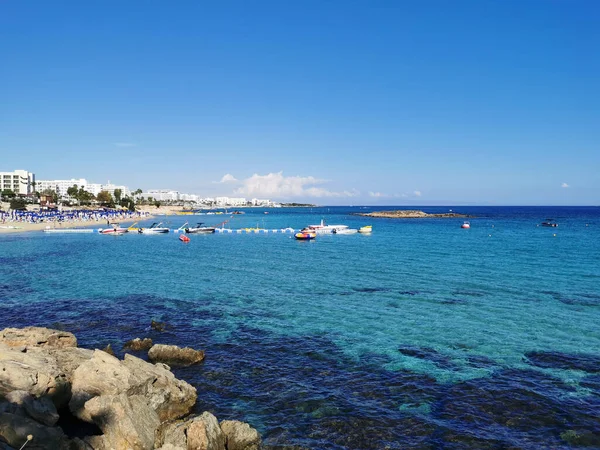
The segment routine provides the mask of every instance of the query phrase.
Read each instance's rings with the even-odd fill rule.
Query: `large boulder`
[[[61,348],[68,347],[77,347],[77,339],[72,333],[63,331],[39,327],[26,327],[24,328],[6,328],[0,332],[0,342],[11,347],[25,346],[42,347],[57,347]]]
[[[243,422],[232,420],[221,421],[220,427],[226,438],[226,446],[227,450],[259,450],[261,447],[261,440],[260,435],[257,430],[253,428],[248,424]]]
[[[162,364],[154,365],[128,354],[123,362],[101,351],[95,351],[92,358],[82,363],[73,373],[72,386],[73,395],[69,405],[72,412],[81,419],[91,423],[92,419],[86,410],[88,401],[96,396],[125,394],[143,396],[149,405],[158,415],[161,421],[177,419],[189,413],[195,403],[197,396],[195,388],[184,381],[176,379],[170,370]]]
[[[187,347],[183,348],[173,345],[156,344],[152,346],[148,353],[149,359],[153,362],[160,362],[165,363],[171,366],[188,366],[202,361],[205,357],[204,351],[194,349]]]
[[[182,380],[177,379],[167,366],[159,363],[151,364],[132,355],[126,354],[124,358],[123,365],[137,375],[142,381],[137,384],[132,384],[127,393],[139,393],[147,398],[149,404],[157,413],[162,421],[178,419],[190,413],[197,399],[197,391],[193,386]]]
[[[193,417],[183,420],[162,424],[158,431],[155,444],[156,448],[184,450],[226,450],[226,437],[222,431],[215,416],[208,412],[204,412],[202,415]]]
[[[140,395],[129,396],[124,393],[116,395],[105,395],[94,397],[85,403],[85,410],[93,422],[99,426],[103,433],[102,439],[106,448],[140,450],[149,450],[154,448],[155,432],[161,422],[158,415],[148,404],[145,398]]]
[[[20,407],[33,419],[47,426],[53,426],[58,422],[59,416],[54,403],[49,398],[44,396],[39,398],[35,398],[25,391],[21,390],[17,390],[11,392],[6,395],[6,400],[12,404]]]
[[[16,390],[23,390],[37,398],[43,396],[49,397],[58,409],[69,401],[71,392],[70,385],[65,375],[58,365],[56,359],[50,355],[42,348],[12,348],[0,343],[0,396]]]
[[[55,359],[58,367],[64,374],[69,382],[71,382],[75,370],[84,362],[92,358],[94,354],[94,350],[79,348],[60,348],[56,349],[52,348],[48,348],[44,351]]]
[[[225,450],[225,437],[220,428],[217,420],[215,416],[208,412],[204,412],[201,416],[194,418],[189,424],[187,428],[187,450]]]
[[[38,423],[32,419],[9,413],[0,413],[0,442],[5,442],[10,446],[19,449],[24,443],[28,441],[28,436],[34,437],[26,446],[27,450],[36,449],[55,449],[60,450],[69,448],[68,440],[61,429],[57,427],[48,427]]]

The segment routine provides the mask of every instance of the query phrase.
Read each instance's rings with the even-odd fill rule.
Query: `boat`
[[[211,233],[215,233],[216,228],[214,227],[202,227],[203,223],[201,222],[194,227],[190,227],[184,228],[185,233],[192,234],[199,234],[203,233],[206,234]]]
[[[160,234],[167,233],[171,230],[170,229],[166,227],[161,227],[162,223],[162,222],[158,223],[154,222],[150,227],[146,228],[142,228],[138,229],[138,232],[142,234]]]
[[[332,232],[332,234],[341,235],[347,235],[359,233],[357,229],[344,228],[339,230],[335,229]]]
[[[364,226],[359,228],[358,231],[360,233],[367,234],[372,232],[372,226],[370,225],[366,226]]]
[[[554,219],[545,219],[547,220],[543,222],[542,221],[541,226],[546,227],[558,227],[558,223],[555,222]]]
[[[301,232],[314,232],[318,234],[332,234],[335,229],[338,232],[345,229],[349,229],[347,225],[326,225],[322,218],[320,225],[310,225],[301,230]]]
[[[306,231],[302,231],[297,233],[293,236],[298,240],[311,240],[316,238],[317,233],[315,232]]]
[[[461,226],[461,228],[465,229],[469,229],[470,227],[470,223],[467,221],[465,221]]]
[[[111,223],[112,227],[110,228],[103,229],[99,229],[99,233],[101,234],[108,235],[118,235],[126,233],[129,231],[127,228],[123,228],[117,223]]]
[[[190,242],[190,238],[184,235],[180,235],[179,238],[179,240],[186,243]]]

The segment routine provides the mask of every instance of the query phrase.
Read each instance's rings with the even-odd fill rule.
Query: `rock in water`
[[[136,351],[148,350],[152,347],[153,343],[152,339],[148,338],[140,339],[141,338],[137,338],[128,341],[124,344],[123,349],[126,349]]]
[[[21,329],[15,328],[6,328],[0,332],[0,342],[11,347],[25,346],[42,347],[57,347],[61,348],[68,347],[77,347],[77,339],[73,334],[68,332],[38,327],[26,327]]]
[[[151,329],[161,332],[165,330],[166,325],[165,322],[159,322],[152,320],[151,323]]]
[[[261,447],[261,439],[257,430],[249,426],[249,424],[233,420],[227,420],[221,422],[220,426],[226,438],[226,446],[227,450],[259,450]]]
[[[218,422],[215,416],[208,412],[204,412],[202,415],[192,420],[187,429],[187,449],[218,450],[225,450],[225,437],[219,426]]]
[[[204,351],[191,349],[190,347],[182,348],[172,345],[155,344],[149,351],[148,354],[149,359],[153,362],[162,362],[172,366],[182,366],[186,367],[204,360],[205,355]]]

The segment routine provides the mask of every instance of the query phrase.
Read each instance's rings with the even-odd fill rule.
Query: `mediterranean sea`
[[[179,241],[176,234],[154,235],[45,234],[40,232],[0,235],[0,328],[38,325],[75,332],[82,347],[102,348],[110,343],[120,357],[123,342],[138,337],[206,350],[206,360],[200,365],[174,370],[176,376],[193,384],[198,390],[197,412],[210,411],[220,418],[247,421],[261,432],[265,444],[278,448],[341,449],[535,449],[600,448],[600,207],[451,207],[409,207],[431,213],[452,212],[470,214],[471,229],[460,229],[464,219],[373,219],[352,214],[402,207],[342,207],[250,209],[227,222],[226,227],[299,228],[325,220],[327,224],[373,225],[372,235],[320,235],[313,241],[296,241],[291,234],[271,233],[192,235],[188,245]],[[185,220],[213,225],[229,218],[225,215],[159,217],[168,227],[179,228]],[[152,319],[168,324],[164,333],[149,328]],[[539,226],[550,217],[559,227]]]

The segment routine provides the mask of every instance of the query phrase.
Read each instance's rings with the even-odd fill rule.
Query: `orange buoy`
[[[179,240],[186,243],[190,242],[190,238],[185,235],[184,236],[183,234],[179,236]]]

